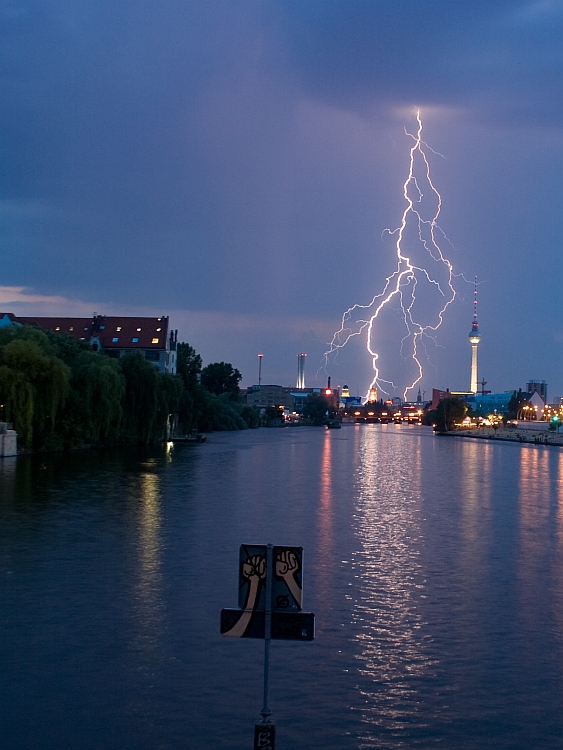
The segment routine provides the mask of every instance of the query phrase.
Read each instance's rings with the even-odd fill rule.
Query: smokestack
[[[305,378],[304,371],[305,359],[307,355],[306,353],[301,353],[297,355],[298,362],[297,381],[296,387],[299,389],[305,389]]]

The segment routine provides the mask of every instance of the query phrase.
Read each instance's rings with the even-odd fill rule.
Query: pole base
[[[272,723],[260,723],[255,723],[254,742],[254,750],[275,750],[275,725]]]

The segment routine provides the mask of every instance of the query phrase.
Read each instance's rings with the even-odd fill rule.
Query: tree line
[[[259,416],[256,410],[238,402],[241,373],[227,362],[213,363],[204,368],[201,358],[188,343],[177,344],[177,375],[164,374],[137,352],[115,359],[102,352],[94,352],[86,342],[78,342],[67,333],[56,333],[27,326],[8,326],[0,330],[0,420],[13,423],[22,448],[37,451],[62,450],[85,446],[144,445],[164,439],[170,427],[182,433],[194,430],[233,430],[259,426]]]

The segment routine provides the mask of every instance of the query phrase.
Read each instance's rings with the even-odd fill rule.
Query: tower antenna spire
[[[478,325],[477,310],[477,276],[475,276],[474,285],[474,309],[472,326],[469,337],[472,347],[471,380],[470,390],[473,394],[478,392],[478,369],[477,348],[481,338]]]

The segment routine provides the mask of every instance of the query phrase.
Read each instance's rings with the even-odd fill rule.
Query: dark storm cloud
[[[412,128],[413,105],[422,106],[430,144],[448,157],[432,164],[444,196],[444,221],[455,246],[450,250],[457,268],[488,280],[491,292],[482,294],[483,309],[495,321],[504,354],[493,357],[493,336],[483,337],[482,350],[489,346],[499,382],[504,377],[500,363],[516,349],[513,319],[524,316],[519,332],[530,338],[517,377],[550,377],[563,362],[558,348],[548,356],[534,332],[534,315],[544,318],[543,333],[552,344],[563,334],[559,326],[560,183],[563,2],[340,1],[194,2],[179,1],[4,0],[0,5],[0,218],[1,288],[18,289],[15,304],[61,305],[68,298],[68,309],[170,309],[183,321],[200,321],[181,332],[209,358],[225,359],[227,345],[243,372],[254,366],[256,351],[268,345],[273,380],[292,380],[295,352],[308,350],[311,373],[341,312],[355,302],[369,300],[394,262],[390,246],[380,241],[382,229],[399,223],[409,143],[402,127]],[[444,324],[444,350],[435,351],[438,385],[464,386],[468,308],[459,305]],[[546,280],[539,272],[528,276],[526,290],[535,314],[520,316],[516,294],[522,268],[539,247],[542,269],[556,269]],[[348,365],[364,383],[364,353],[356,351]]]
[[[559,2],[516,2],[512,0],[490,2],[450,2],[446,0],[419,2],[397,2],[393,0],[361,0],[353,2],[305,2],[284,2],[286,25],[294,67],[298,75],[312,93],[347,106],[368,105],[375,100],[393,104],[416,103],[470,106],[483,118],[492,110],[499,116],[516,117],[520,120],[536,120],[546,116],[560,121],[563,111],[561,105],[563,8]]]

